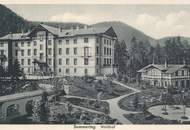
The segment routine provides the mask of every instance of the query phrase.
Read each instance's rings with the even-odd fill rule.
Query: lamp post
[[[188,117],[186,115],[186,100],[187,94],[183,89],[181,93],[182,94],[182,98],[183,108],[183,116],[180,118],[184,119],[188,119]]]
[[[164,102],[163,100],[164,103],[163,108],[164,112],[161,114],[168,115],[167,108],[167,93],[166,88],[165,88],[162,94],[163,94],[163,98]]]

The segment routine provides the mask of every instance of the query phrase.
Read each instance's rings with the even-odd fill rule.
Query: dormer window
[[[24,42],[21,42],[21,46],[24,47]]]
[[[3,47],[5,45],[2,43],[0,43],[0,47]]]
[[[62,40],[61,39],[58,41],[59,45],[63,44],[62,43]]]
[[[66,42],[66,44],[69,44],[69,39],[67,39]]]
[[[66,32],[65,35],[70,35],[71,33],[70,32]]]
[[[182,76],[184,76],[184,70],[180,71],[182,72]]]
[[[88,43],[88,38],[84,38],[84,43]]]
[[[176,71],[175,74],[175,76],[178,76],[178,71]]]
[[[40,41],[43,41],[43,35],[39,35]]]

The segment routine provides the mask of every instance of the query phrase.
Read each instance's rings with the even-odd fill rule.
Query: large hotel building
[[[14,34],[12,33],[0,38],[0,56],[3,57],[3,55],[7,59],[5,62],[1,60],[1,64],[5,67],[12,62],[15,62],[15,59],[19,61],[23,70],[26,75],[48,75],[50,74],[60,76],[83,76],[87,75],[92,76],[108,74],[112,74],[115,70],[114,59],[114,47],[117,37],[112,27],[107,28],[103,28],[89,27],[71,29],[67,30],[61,28],[57,28],[43,24],[39,24],[39,25],[29,32],[25,33],[18,33]]]

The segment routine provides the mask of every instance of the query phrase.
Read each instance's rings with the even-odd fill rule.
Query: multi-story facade
[[[5,55],[8,59],[5,64],[8,65],[9,62],[19,61],[26,75],[38,75],[39,73],[45,75],[54,74],[60,76],[82,76],[87,75],[92,76],[104,74],[109,74],[114,73],[114,47],[117,37],[112,27],[106,28],[97,28],[87,27],[80,29],[78,27],[75,29],[65,30],[61,28],[57,28],[49,26],[42,24],[40,24],[28,33],[9,34],[1,38],[0,39],[0,50],[3,51],[1,55]]]
[[[140,74],[141,72],[141,79],[148,82],[152,85],[157,86],[167,87],[171,86],[181,88],[190,87],[190,66],[183,64],[185,65],[177,65],[171,64],[173,65],[167,65],[166,63],[164,64],[151,64],[145,67],[138,71]]]

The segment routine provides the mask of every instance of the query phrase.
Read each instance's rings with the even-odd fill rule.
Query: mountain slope
[[[134,37],[140,41],[145,41],[143,42],[149,41],[151,45],[155,46],[157,42],[155,39],[149,36],[148,36],[142,32],[124,23],[120,22],[112,21],[114,22],[103,22],[92,25],[92,26],[97,27],[107,27],[112,26],[116,33],[118,37],[119,41],[123,41],[123,39],[128,46],[130,42],[133,37],[136,36]]]
[[[19,16],[15,13],[3,5],[0,5],[0,36],[2,36],[6,35],[6,34],[11,32],[13,33],[17,32],[21,32],[21,30],[26,31],[27,31],[28,28],[30,28],[30,23],[26,20]]]
[[[165,46],[165,42],[170,39],[175,37],[179,37],[177,36],[169,36],[171,37],[166,37],[159,39],[158,40],[158,44],[159,42],[160,46],[163,46],[161,47]],[[189,44],[190,44],[190,37],[187,37],[179,36],[181,40],[181,42],[185,43],[185,42]]]

